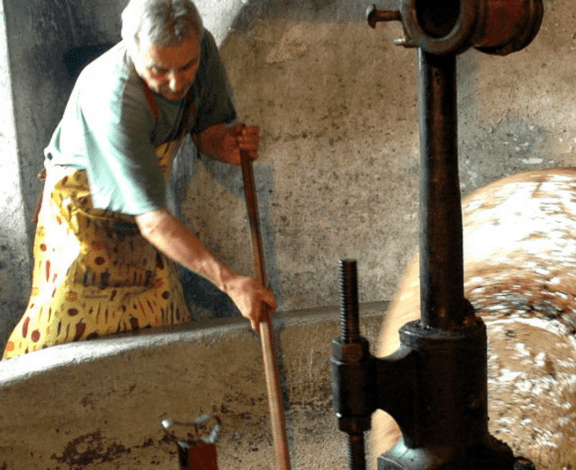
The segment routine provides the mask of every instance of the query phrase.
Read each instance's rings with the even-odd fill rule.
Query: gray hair
[[[183,39],[193,37],[202,39],[204,30],[202,20],[196,7],[191,0],[130,0],[128,4],[122,13],[122,38],[130,44],[139,46],[141,40],[147,40],[154,45],[162,47],[169,47],[181,43]]]

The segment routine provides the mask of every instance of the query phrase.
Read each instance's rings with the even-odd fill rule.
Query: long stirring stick
[[[264,304],[264,316],[259,326],[268,395],[273,437],[278,468],[282,470],[291,470],[283,404],[278,373],[277,358],[274,344],[273,331],[269,314],[268,307]],[[252,164],[252,161],[247,152],[240,150],[241,162],[245,196],[248,215],[250,224],[251,242],[257,280],[264,286],[268,288],[263,254],[260,224]]]

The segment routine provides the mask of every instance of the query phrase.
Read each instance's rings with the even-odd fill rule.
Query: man
[[[237,166],[240,162],[240,149],[247,151],[252,159],[258,158],[259,127],[234,125],[236,115],[227,90],[225,76],[214,39],[204,28],[196,7],[190,0],[131,0],[122,15],[122,41],[86,68],[78,79],[61,122],[45,152],[47,175],[35,240],[33,287],[28,308],[6,344],[5,359],[52,345],[150,326],[180,323],[189,319],[174,261],[206,278],[228,295],[257,332],[263,313],[263,303],[273,313],[276,307],[274,295],[251,278],[239,275],[227,267],[183,224],[166,209],[165,178],[182,137],[188,131],[202,154]]]

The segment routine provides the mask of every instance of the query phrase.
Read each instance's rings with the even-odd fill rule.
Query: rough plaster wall
[[[104,0],[79,3],[71,0],[23,1],[5,1],[11,73],[13,84],[15,111],[23,186],[23,196],[28,214],[33,210],[40,185],[35,177],[43,162],[43,151],[60,119],[74,82],[68,74],[62,59],[65,52],[74,47],[119,40],[118,1]]]
[[[307,8],[270,13],[253,21],[236,22],[236,29],[222,45],[222,54],[228,68],[241,118],[263,126],[262,156],[255,168],[270,281],[286,310],[336,304],[337,259],[350,255],[360,259],[361,279],[364,294],[363,301],[388,299],[385,285],[395,280],[380,265],[398,265],[408,253],[399,253],[396,242],[383,237],[397,238],[407,216],[398,212],[386,218],[379,216],[383,205],[417,207],[411,192],[393,191],[399,180],[412,181],[405,174],[417,172],[417,166],[399,156],[410,152],[417,130],[408,118],[416,116],[416,79],[408,72],[390,80],[384,75],[376,80],[383,85],[378,94],[394,96],[396,87],[410,95],[409,102],[386,117],[390,124],[383,122],[378,107],[364,89],[384,68],[374,59],[365,67],[363,57],[351,51],[363,42],[374,43],[374,33],[356,18],[364,16],[355,10],[338,13],[329,8],[330,19]],[[223,171],[223,165],[205,161],[197,171],[185,204],[189,222],[200,236],[210,241],[224,258],[242,272],[251,272],[251,258],[238,170]],[[387,67],[403,68],[403,58],[389,42],[383,46],[390,51]],[[382,127],[388,138],[395,136],[380,148]],[[383,161],[385,151],[400,157]],[[345,12],[351,22],[334,22],[332,18],[342,20]],[[263,13],[251,3],[247,8]],[[378,242],[378,250],[371,249],[370,244]],[[384,194],[379,190],[383,184],[388,189]],[[357,145],[363,134],[365,141]],[[220,212],[229,207],[225,216]]]
[[[220,45],[227,35],[235,18],[236,18],[242,8],[247,2],[244,0],[196,0],[195,3],[203,19],[204,26],[211,31],[218,45]]]
[[[243,9],[221,48],[242,120],[263,126],[262,156],[255,168],[270,280],[285,310],[337,304],[336,269],[338,257],[358,257],[361,301],[389,300],[417,242],[418,152],[416,51],[392,46],[392,40],[400,35],[399,24],[379,24],[374,32],[363,20],[364,5],[356,8],[333,2],[320,5],[308,2],[251,2]],[[471,50],[459,56],[460,152],[461,186],[464,194],[505,175],[530,169],[572,165],[576,135],[570,78],[574,67],[569,58],[575,46],[573,6],[568,0],[545,1],[545,19],[539,35],[529,48],[502,59]],[[188,221],[230,264],[247,273],[251,268],[239,174],[206,161],[196,171],[185,206]]]
[[[0,110],[0,147],[2,151],[2,158],[0,162],[0,198],[2,209],[0,217],[0,225],[2,229],[0,233],[0,344],[3,344],[4,332],[12,326],[9,318],[1,314],[14,310],[19,311],[22,307],[22,303],[17,300],[26,296],[26,291],[19,280],[24,272],[29,272],[29,259],[26,245],[22,246],[20,239],[25,238],[26,232],[26,225],[22,211],[23,202],[20,190],[20,174],[18,162],[15,158],[7,158],[8,155],[17,155],[16,130],[14,123],[13,102],[11,88],[5,29],[0,24]],[[4,7],[0,2],[0,18],[4,17]]]

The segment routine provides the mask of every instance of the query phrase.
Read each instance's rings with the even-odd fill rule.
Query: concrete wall
[[[417,242],[418,152],[416,50],[397,47],[391,42],[402,34],[399,23],[380,23],[374,31],[364,23],[365,5],[334,1],[326,3],[255,1],[243,8],[221,48],[235,92],[237,105],[243,119],[263,125],[263,153],[257,169],[270,280],[285,310],[336,304],[336,264],[339,257],[358,257],[361,301],[389,299]],[[576,134],[571,81],[573,66],[569,58],[575,46],[572,3],[566,0],[544,1],[545,19],[539,35],[527,49],[502,59],[471,50],[459,56],[460,150],[461,187],[464,194],[503,176],[525,170],[573,164]],[[249,249],[237,235],[245,226],[238,174],[207,162],[196,172],[185,203],[188,222],[231,263],[243,270],[250,269]]]
[[[255,169],[270,282],[278,295],[283,311],[335,305],[337,301],[337,259],[350,256],[359,259],[360,295],[362,303],[389,299],[416,245],[418,181],[417,81],[414,51],[393,46],[392,41],[402,33],[399,24],[379,24],[375,31],[366,26],[363,13],[368,3],[258,0],[212,2],[201,0],[198,6],[219,41],[242,120],[263,126],[262,156]],[[4,341],[24,309],[29,285],[31,225],[28,221],[39,190],[35,175],[40,165],[42,151],[58,121],[72,84],[60,59],[70,47],[116,41],[124,1],[4,0],[10,63],[3,65],[13,83],[12,106],[3,107],[3,121],[16,124],[2,151],[0,173],[9,180],[7,202],[0,211],[0,342]],[[572,165],[576,135],[571,84],[573,61],[569,60],[575,47],[573,7],[569,0],[544,0],[545,18],[540,34],[528,49],[501,59],[470,50],[459,57],[460,145],[461,186],[464,194],[504,175],[530,169]],[[239,170],[204,160],[194,160],[190,175],[179,188],[185,220],[200,237],[234,268],[247,274],[253,270]],[[227,299],[192,278],[185,281],[197,315],[224,316],[235,313]]]
[[[0,110],[0,147],[2,151],[0,178],[0,201],[2,201],[0,219],[0,298],[0,344],[4,344],[7,329],[13,325],[12,321],[15,317],[10,313],[21,311],[24,305],[23,299],[27,294],[25,278],[30,269],[30,260],[27,246],[26,225],[21,190],[19,162],[17,158],[17,142],[13,103],[10,69],[8,60],[5,30],[2,23],[0,27]],[[0,4],[0,18],[4,17],[3,5]]]

